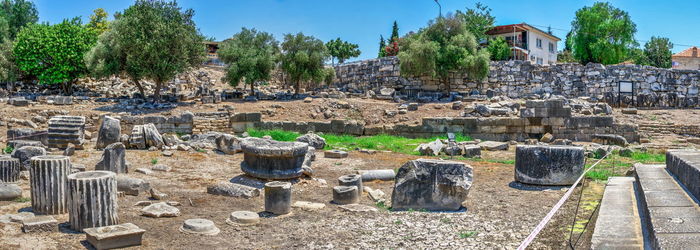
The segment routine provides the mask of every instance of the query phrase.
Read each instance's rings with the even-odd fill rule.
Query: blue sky
[[[303,32],[325,41],[339,37],[344,40],[359,44],[362,54],[358,59],[376,58],[379,35],[389,36],[394,19],[398,22],[401,34],[425,26],[428,20],[435,18],[438,14],[438,8],[433,0],[227,0],[179,0],[181,6],[195,10],[195,20],[203,34],[221,40],[230,37],[244,27],[254,28],[272,33],[280,40],[285,33]],[[700,45],[700,33],[691,27],[700,22],[699,7],[694,0],[610,0],[613,5],[629,12],[637,27],[636,37],[642,44],[653,35],[669,37],[674,44],[674,53],[689,48],[681,45]],[[591,6],[596,1],[584,0],[481,0],[490,7],[498,25],[524,22],[545,27],[551,26],[555,35],[563,39],[570,26],[576,10],[584,6]],[[103,7],[110,15],[128,7],[134,1],[126,0],[35,0],[40,16],[40,21],[54,23],[70,17],[81,16],[86,20],[95,8]],[[468,0],[441,0],[443,13],[473,7],[476,1]]]

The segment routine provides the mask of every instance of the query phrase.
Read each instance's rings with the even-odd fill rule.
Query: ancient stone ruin
[[[48,147],[54,148],[65,149],[69,144],[73,144],[77,148],[82,148],[84,141],[85,117],[79,116],[54,116],[48,122],[49,126],[48,133]]]
[[[522,183],[540,185],[571,185],[583,174],[585,158],[583,147],[567,146],[548,146],[520,145],[516,147],[515,180]]]
[[[473,182],[473,175],[472,168],[464,163],[438,160],[419,159],[410,161],[401,166],[395,178],[394,190],[392,194],[392,208],[396,210],[405,210],[409,209],[420,210],[455,211],[461,209],[462,203],[466,199]]]
[[[116,173],[105,171],[88,171],[72,174],[67,176],[68,210],[71,229],[78,231],[82,231],[87,228],[109,226],[117,224],[119,220],[117,211],[118,207],[117,202],[117,185],[115,177]]]
[[[29,170],[30,174],[32,209],[37,212],[47,214],[63,214],[68,212],[67,201],[68,190],[66,185],[67,177],[70,173],[71,169],[71,165],[70,158],[65,156],[36,156],[31,159],[31,166]]]
[[[251,138],[244,140],[241,144],[241,148],[244,155],[244,160],[241,164],[241,170],[247,174],[258,178],[267,179],[289,179],[301,176],[303,172],[302,168],[305,157],[308,151],[308,144],[296,142],[281,142],[264,139]]]

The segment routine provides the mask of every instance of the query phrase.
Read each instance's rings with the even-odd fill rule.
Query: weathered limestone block
[[[100,149],[104,148],[113,143],[120,142],[121,134],[121,127],[120,122],[118,119],[108,116],[104,116],[98,132],[98,137],[96,143],[96,149]]]
[[[23,170],[27,170],[31,166],[30,159],[33,157],[46,155],[46,150],[42,147],[29,146],[25,146],[18,149],[16,149],[12,152],[11,157],[14,158],[18,159],[22,166]]]
[[[150,190],[150,183],[142,179],[130,177],[125,175],[117,175],[115,179],[116,179],[117,183],[117,189],[119,192],[123,192],[128,195],[138,196],[140,192],[145,192]]]
[[[216,149],[226,154],[234,154],[240,152],[241,152],[240,140],[236,137],[232,135],[228,134],[222,134],[218,136],[215,138]]]
[[[146,145],[147,149],[148,147],[152,147],[161,148],[164,144],[164,142],[162,137],[160,133],[154,124],[150,123],[143,125],[143,135]]]
[[[48,143],[50,148],[54,148],[65,149],[71,142],[78,149],[82,149],[84,141],[85,117],[81,116],[55,116],[48,120]]]
[[[66,187],[67,177],[71,170],[71,165],[69,157],[63,156],[36,156],[31,158],[31,166],[29,170],[30,174],[31,197],[32,209],[36,212],[46,214],[62,214],[67,212],[67,192]]]
[[[523,183],[539,185],[572,185],[584,171],[584,150],[582,147],[566,146],[549,146],[521,145],[516,147],[515,172],[515,180]]]
[[[21,197],[22,195],[22,190],[19,186],[15,184],[5,183],[0,183],[0,201],[5,201],[14,200]]]
[[[100,227],[114,225],[118,223],[117,204],[117,189],[116,174],[108,171],[89,171],[72,174],[67,177],[68,194],[69,219],[71,230],[82,231],[87,228]]]
[[[467,196],[472,185],[473,177],[473,173],[472,168],[464,163],[438,160],[419,159],[407,162],[400,168],[396,176],[394,190],[392,196],[392,205],[393,209],[401,210],[412,209],[423,209],[437,211],[452,211],[459,210]]]
[[[298,177],[303,174],[303,165],[305,157],[308,151],[308,144],[299,142],[280,142],[272,140],[253,138],[249,138],[241,142],[241,148],[244,154],[244,160],[241,164],[242,171],[254,177],[265,179],[289,179]]]
[[[135,125],[132,129],[131,134],[129,137],[129,147],[131,148],[142,149],[146,149],[146,142],[144,137],[143,126],[144,125]]]
[[[282,215],[287,214],[291,212],[291,183],[287,182],[273,181],[265,184],[265,211],[278,215]]]
[[[141,209],[141,212],[143,216],[151,217],[155,218],[166,217],[177,217],[181,214],[179,209],[170,205],[165,202],[158,202],[160,203],[155,203],[147,206]]]
[[[362,182],[366,182],[378,180],[381,181],[393,181],[396,175],[395,171],[392,169],[382,169],[380,170],[374,170],[360,171]]]
[[[509,144],[505,142],[487,141],[485,141],[478,144],[478,145],[482,150],[493,151],[506,150],[509,148]]]
[[[358,190],[358,191],[361,195],[363,189],[362,180],[362,176],[358,174],[351,174],[349,175],[345,175],[338,178],[338,182],[340,186],[357,186]]]
[[[325,139],[318,135],[314,133],[307,133],[307,134],[297,137],[296,140],[297,142],[301,142],[309,144],[309,146],[313,147],[316,149],[322,149],[325,147],[326,143]]]
[[[219,195],[233,197],[238,197],[249,198],[256,197],[260,195],[260,190],[256,188],[249,186],[239,184],[235,183],[225,182],[220,182],[216,184],[208,187],[207,188],[207,193],[214,195]]]
[[[145,232],[146,231],[131,223],[125,223],[123,224],[84,229],[86,236],[86,240],[94,247],[98,250],[107,249],[125,248],[131,246],[138,246],[142,244],[142,237]]]
[[[46,215],[44,216],[38,216],[29,218],[22,220],[22,230],[24,233],[45,232],[58,232],[58,221],[50,215]]]
[[[610,145],[627,146],[628,144],[627,140],[623,137],[618,135],[610,134],[594,134],[592,140],[593,142],[601,144]]]
[[[41,141],[25,140],[10,140],[12,141],[8,141],[7,145],[10,147],[12,147],[14,149],[18,149],[25,146],[44,147],[44,146]]]
[[[20,177],[21,165],[19,159],[4,156],[0,156],[0,183],[14,183],[18,182]]]
[[[356,186],[337,186],[333,187],[333,202],[338,205],[353,204],[358,203],[359,199],[359,191]]]
[[[428,143],[419,145],[417,149],[415,150],[419,151],[420,155],[426,155],[435,156],[439,155],[446,146],[440,139],[436,139],[435,141]]]
[[[477,145],[464,145],[462,149],[462,156],[468,158],[477,158],[481,157],[481,147]]]
[[[103,170],[110,171],[116,173],[128,173],[128,168],[125,157],[126,152],[126,148],[121,142],[117,142],[109,145],[104,149],[101,160],[96,164],[95,169],[98,170]]]

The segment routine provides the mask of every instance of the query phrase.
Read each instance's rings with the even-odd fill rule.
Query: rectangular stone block
[[[38,216],[30,218],[27,218],[22,221],[22,230],[24,233],[45,232],[58,232],[58,221],[51,216]]]
[[[142,244],[142,239],[144,232],[146,231],[131,223],[127,223],[123,224],[101,227],[84,229],[87,241],[98,250],[105,249],[109,249],[122,248],[132,246],[138,246]]]

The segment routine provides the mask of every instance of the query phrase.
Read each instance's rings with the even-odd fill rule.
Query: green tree
[[[328,67],[324,69],[324,82],[326,85],[330,85],[333,83],[333,79],[334,81],[336,75],[335,70],[333,67]]]
[[[636,26],[632,21],[628,13],[612,6],[611,4],[598,2],[591,7],[585,7],[577,11],[572,26],[573,51],[575,59],[584,64],[591,62],[607,64],[615,64],[623,61],[632,47],[637,46],[633,36],[636,32]]]
[[[448,94],[451,90],[449,78],[451,72],[465,73],[468,78],[474,80],[483,80],[489,73],[489,53],[485,50],[478,50],[478,45],[475,38],[467,29],[462,18],[451,15],[444,18],[438,18],[429,22],[428,27],[420,29],[418,33],[409,35],[402,39],[402,49],[398,56],[400,60],[400,70],[402,75],[412,77],[430,76],[437,79],[439,83],[445,85]]]
[[[487,48],[487,49],[490,55],[490,59],[493,60],[499,61],[506,60],[510,57],[511,53],[511,50],[509,46],[504,38],[500,36],[499,36],[489,41]]]
[[[84,27],[78,17],[55,25],[43,24],[32,24],[24,28],[18,33],[14,51],[15,60],[19,69],[28,75],[36,77],[40,84],[61,84],[64,94],[72,94],[72,86],[75,81],[88,73],[87,69],[82,59],[85,53],[95,44],[97,37],[93,30]]]
[[[386,56],[386,53],[385,48],[387,45],[385,40],[381,34],[380,36],[380,40],[379,47],[378,58],[381,58]]]
[[[572,52],[568,50],[561,50],[557,55],[557,62],[564,63],[572,63],[577,62],[575,58],[573,56]]]
[[[193,20],[194,10],[188,9],[183,11],[175,1],[169,2],[158,0],[137,0],[135,4],[126,9],[123,13],[118,14],[108,30],[101,35],[97,46],[86,56],[85,60],[97,75],[125,73],[135,82],[141,92],[145,95],[144,91],[139,82],[140,80],[149,79],[155,82],[154,98],[156,102],[160,100],[160,94],[163,84],[171,80],[178,74],[184,72],[193,67],[201,65],[205,57],[205,47],[202,43],[203,39]]]
[[[6,40],[11,40],[10,34],[9,31],[9,24],[7,20],[4,16],[0,15],[0,42],[2,42]]]
[[[465,12],[457,11],[457,16],[460,16],[463,20],[467,30],[476,38],[477,42],[486,41],[489,36],[485,34],[489,30],[494,26],[495,21],[495,17],[491,15],[491,9],[484,4],[478,2],[475,4],[475,8],[467,8]]]
[[[19,76],[19,70],[17,69],[12,51],[13,51],[13,42],[8,39],[0,43],[0,82],[13,82],[17,80]]]
[[[329,56],[327,49],[322,41],[312,36],[307,36],[301,33],[294,34],[286,34],[282,45],[281,66],[295,86],[295,94],[299,94],[300,88],[302,82],[314,81],[321,82],[325,76],[324,63]]]
[[[93,14],[90,15],[90,20],[87,26],[95,30],[100,34],[104,33],[107,30],[109,22],[107,19],[108,15],[106,11],[105,10],[101,8],[96,8],[98,9],[93,10]]]
[[[330,40],[325,44],[331,57],[332,64],[334,65],[334,59],[337,59],[338,63],[344,63],[347,59],[359,56],[361,53],[359,49],[359,45],[347,42],[348,41],[342,41],[339,37],[334,40]]]
[[[632,61],[634,64],[641,65],[650,65],[650,62],[643,49],[638,48],[636,47],[632,47],[634,48],[630,48],[627,54],[627,58],[624,60],[628,61]]]
[[[573,34],[572,31],[569,31],[566,36],[565,39],[565,46],[563,50],[571,52],[573,49],[573,37],[572,39]]]
[[[3,16],[7,22],[8,28],[9,37],[14,40],[17,35],[22,28],[30,24],[35,24],[38,20],[38,12],[33,2],[24,0],[3,0],[0,4],[0,16]]]
[[[644,46],[644,54],[649,61],[649,65],[660,68],[671,68],[672,64],[672,53],[673,45],[668,38],[660,37],[656,37],[652,36],[650,40]]]
[[[271,71],[275,68],[276,58],[279,53],[279,48],[278,43],[271,34],[264,32],[259,32],[254,29],[243,28],[242,31],[236,34],[230,39],[224,41],[218,51],[219,56],[222,61],[227,64],[226,69],[226,74],[223,80],[233,86],[237,86],[242,80],[245,84],[249,84],[252,95],[255,89],[254,86],[256,82],[265,81],[270,79]]]
[[[396,39],[397,41],[399,38],[399,29],[396,21],[394,21],[393,24],[392,28],[392,32],[389,40],[392,41]]]

